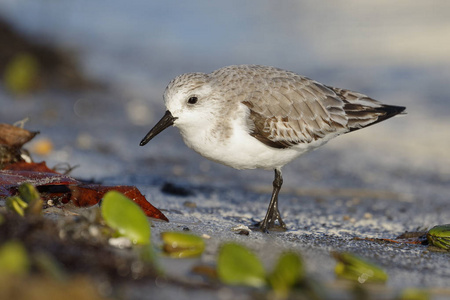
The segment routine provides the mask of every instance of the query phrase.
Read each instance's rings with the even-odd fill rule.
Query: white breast
[[[256,168],[269,169],[280,168],[302,154],[315,148],[325,143],[327,141],[318,141],[308,144],[299,144],[288,148],[280,149],[271,147],[264,144],[249,134],[249,130],[245,118],[248,118],[244,107],[232,120],[226,128],[227,134],[220,134],[221,124],[211,124],[200,129],[198,127],[192,131],[187,128],[180,128],[180,131],[187,146],[191,148],[203,156],[213,161],[238,169],[252,169]]]

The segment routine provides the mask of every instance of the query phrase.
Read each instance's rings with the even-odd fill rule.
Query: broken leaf
[[[204,250],[205,246],[204,240],[200,237],[195,235],[179,232],[164,232],[160,234],[164,243],[163,248],[164,252],[170,256],[176,258],[182,258],[195,257],[201,255]]]
[[[150,241],[150,224],[146,216],[140,207],[130,199],[125,196],[121,193],[116,191],[109,191],[104,195],[101,205],[101,209],[102,215],[107,225],[116,230],[117,230],[120,235],[127,237],[135,244],[148,244]]]
[[[217,271],[219,279],[226,284],[235,285],[243,285],[255,287],[261,287],[266,284],[264,267],[256,255],[244,246],[234,243],[226,243],[220,249],[217,264]]]
[[[394,239],[386,238],[360,238],[356,237],[353,239],[358,240],[370,241],[378,243],[389,243],[406,244],[410,244],[423,245],[426,241],[426,232],[421,231],[417,231],[415,232],[406,232],[398,236]]]
[[[0,144],[2,145],[20,148],[24,144],[33,139],[38,132],[32,132],[22,128],[8,124],[0,123]]]

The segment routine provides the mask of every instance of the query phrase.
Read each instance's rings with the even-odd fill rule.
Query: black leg
[[[282,185],[283,181],[281,170],[275,168],[275,178],[273,182],[273,191],[272,195],[266,215],[262,222],[259,224],[260,228],[263,232],[268,232],[268,229],[273,228],[275,225],[276,220],[278,220],[280,227],[284,230],[287,228],[281,217],[281,215],[278,209],[278,195]]]

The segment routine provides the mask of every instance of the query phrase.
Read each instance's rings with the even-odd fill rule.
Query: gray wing
[[[362,94],[326,86],[302,76],[289,74],[290,76],[272,78],[268,80],[265,88],[253,91],[242,103],[246,105],[250,111],[248,124],[250,129],[250,134],[267,145],[276,148],[284,148],[301,143],[308,143],[327,138],[368,126],[381,121],[401,112],[405,108],[384,105]]]

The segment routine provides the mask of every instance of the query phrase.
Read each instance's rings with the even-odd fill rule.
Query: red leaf
[[[70,186],[72,193],[71,199],[74,204],[81,207],[90,206],[97,204],[107,192],[113,190],[118,191],[122,193],[133,201],[141,207],[146,215],[153,218],[169,221],[165,215],[161,211],[156,208],[150,203],[145,198],[136,187],[132,186],[104,186],[96,184],[80,184]]]
[[[11,164],[3,168],[5,170],[27,171],[29,171],[49,173],[59,174],[59,173],[47,167],[45,162],[36,163],[18,162],[17,163]]]
[[[6,168],[0,171],[0,197],[6,197],[16,193],[19,185],[26,182],[33,184],[34,186],[41,187],[41,195],[44,200],[57,199],[63,203],[67,203],[71,200],[76,206],[83,207],[87,207],[98,204],[106,192],[113,190],[119,191],[132,200],[142,208],[147,216],[158,219],[169,221],[164,214],[150,203],[145,198],[135,186],[103,186],[99,184],[89,184],[83,183],[69,176],[63,175],[47,167],[45,162],[37,163],[18,162],[7,166]],[[54,188],[51,186],[59,186],[60,188]]]
[[[3,170],[0,170],[0,185],[7,189],[17,187],[21,184],[27,182],[33,184],[34,186],[51,185],[62,185],[77,184],[79,182],[71,177],[60,174],[48,168],[44,162],[40,163],[31,163],[20,162],[6,166]]]

